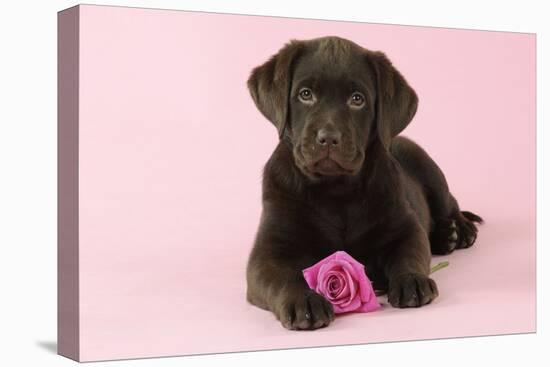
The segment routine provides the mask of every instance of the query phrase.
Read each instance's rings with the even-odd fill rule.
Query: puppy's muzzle
[[[352,174],[355,168],[353,164],[349,159],[344,152],[347,148],[343,146],[343,139],[342,134],[338,129],[323,127],[318,130],[315,134],[312,150],[310,152],[307,166],[309,171],[318,174],[330,176],[335,175],[343,175]]]

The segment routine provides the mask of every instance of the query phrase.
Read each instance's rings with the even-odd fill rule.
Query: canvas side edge
[[[80,357],[79,271],[79,205],[78,201],[79,191],[78,167],[79,157],[79,45],[80,7],[77,6],[58,13],[58,32],[57,36],[58,44],[57,84],[58,100],[57,110],[58,116],[58,155],[57,159],[58,167],[58,226],[57,231],[58,235],[57,252],[58,265],[57,284],[57,354],[79,361]]]

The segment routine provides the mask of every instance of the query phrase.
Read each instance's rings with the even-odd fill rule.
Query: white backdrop
[[[0,364],[8,366],[64,366],[76,363],[55,354],[56,324],[56,27],[57,11],[78,4],[74,0],[4,2],[0,10],[0,230]],[[208,366],[215,364],[238,366],[313,364],[337,366],[352,365],[441,365],[446,367],[485,364],[506,366],[529,364],[541,365],[542,360],[550,361],[547,349],[549,342],[549,316],[541,310],[548,309],[548,270],[542,267],[548,260],[547,244],[549,239],[548,223],[548,194],[541,189],[548,184],[548,169],[543,167],[549,149],[541,143],[548,140],[548,129],[543,126],[545,105],[548,101],[549,75],[545,65],[550,65],[550,34],[544,1],[381,1],[252,1],[166,0],[144,1],[95,1],[101,4],[309,18],[360,21],[383,23],[529,32],[537,32],[538,98],[538,165],[538,244],[537,249],[538,297],[538,330],[537,334],[352,346],[155,359],[114,362],[118,366]]]

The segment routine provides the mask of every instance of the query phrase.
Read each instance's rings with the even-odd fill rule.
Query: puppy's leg
[[[421,147],[411,140],[404,137],[396,137],[392,143],[391,152],[405,170],[420,183],[423,187],[430,210],[432,221],[431,229],[429,235],[432,253],[439,255],[447,254],[459,248],[466,248],[473,245],[477,236],[477,230],[476,223],[482,223],[482,219],[473,213],[460,210],[457,201],[450,192],[446,179],[441,169]]]
[[[438,291],[436,283],[429,277],[430,265],[430,246],[427,234],[418,222],[411,224],[409,230],[404,233],[399,240],[395,243],[395,247],[386,260],[386,274],[389,282],[388,287],[388,300],[391,305],[395,307],[419,307],[429,303],[438,296]]]
[[[284,260],[275,258],[257,247],[251,256],[247,270],[247,298],[249,302],[262,308],[272,311],[285,328],[293,330],[310,330],[324,327],[334,320],[334,313],[331,305],[326,299],[309,288],[303,277],[300,266]]]

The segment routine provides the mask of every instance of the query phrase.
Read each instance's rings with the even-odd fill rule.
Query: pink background
[[[358,343],[508,333],[535,331],[535,36],[531,34],[473,31],[371,24],[93,6],[80,6],[79,230],[80,354],[81,361]],[[302,39],[337,34],[370,49],[385,51],[421,97],[418,113],[404,134],[419,142],[441,166],[462,207],[480,214],[487,220],[473,249],[434,259],[434,263],[448,259],[451,266],[432,275],[439,285],[440,297],[431,305],[418,309],[392,309],[382,296],[383,308],[375,313],[340,316],[330,327],[312,332],[285,331],[270,313],[245,303],[245,266],[258,223],[261,207],[261,170],[277,142],[276,130],[256,110],[245,86],[251,68],[262,63],[291,38]]]

